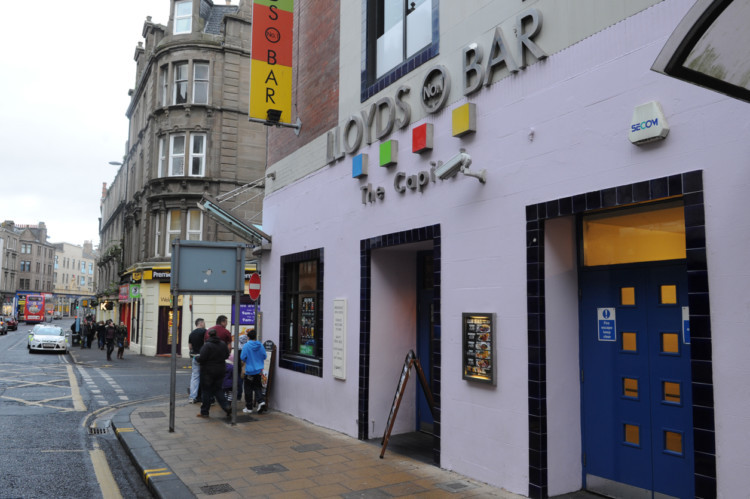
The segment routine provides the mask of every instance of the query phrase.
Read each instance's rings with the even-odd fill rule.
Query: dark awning
[[[717,91],[738,99],[750,102],[750,30],[747,25],[750,20],[750,0],[698,0],[672,34],[654,63],[652,69],[676,78]]]

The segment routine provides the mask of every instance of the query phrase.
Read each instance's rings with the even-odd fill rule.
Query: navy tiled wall
[[[529,450],[529,496],[533,498],[548,498],[546,372],[546,343],[544,268],[544,221],[554,217],[579,214],[592,210],[660,199],[671,196],[683,196],[685,214],[688,285],[688,295],[690,311],[694,452],[695,471],[694,476],[696,497],[709,498],[717,497],[711,338],[702,172],[695,171],[572,196],[526,207],[527,280]]]
[[[358,439],[365,440],[370,438],[368,427],[369,414],[370,335],[371,313],[371,252],[376,249],[431,240],[433,244],[433,279],[434,283],[433,316],[434,338],[432,348],[431,370],[433,395],[435,404],[434,421],[433,457],[436,465],[440,463],[440,416],[441,398],[440,394],[441,364],[441,320],[440,313],[441,279],[441,237],[439,224],[400,232],[388,234],[360,241],[360,332],[359,355],[359,393],[358,416]]]

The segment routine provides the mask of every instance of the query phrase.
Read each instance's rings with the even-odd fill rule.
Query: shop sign
[[[128,299],[129,295],[129,285],[125,284],[126,285],[120,285],[119,288],[118,300],[121,301],[125,301]]]
[[[136,300],[140,298],[141,296],[141,288],[140,284],[131,284],[129,290],[129,298],[132,300]]]
[[[291,120],[291,111],[293,72],[293,22],[294,0],[255,0],[253,4],[253,15],[250,97],[250,117],[264,121],[270,119],[269,110],[280,113],[276,120],[288,124]]]
[[[498,26],[488,50],[489,56],[485,62],[482,47],[475,43],[470,44],[461,52],[463,94],[467,96],[492,83],[492,76],[504,65],[512,74],[526,67],[526,54],[530,53],[540,60],[548,55],[532,40],[542,29],[542,14],[538,9],[530,8],[517,15],[514,29],[517,60],[510,51],[503,30]],[[355,155],[363,144],[370,145],[375,140],[384,140],[396,129],[403,129],[411,124],[411,106],[407,99],[412,94],[410,86],[399,86],[394,96],[385,96],[346,120],[342,126],[338,126],[327,133],[326,163],[330,165],[346,155]],[[444,66],[436,65],[428,70],[417,94],[425,111],[429,114],[437,113],[444,107],[450,94],[451,82],[450,74]]]

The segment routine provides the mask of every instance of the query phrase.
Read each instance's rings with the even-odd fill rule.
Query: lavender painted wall
[[[400,144],[399,165],[387,169],[377,167],[377,143],[359,150],[370,155],[370,175],[364,180],[352,179],[350,157],[269,194],[264,203],[264,229],[273,235],[273,250],[263,258],[264,294],[277,291],[280,256],[309,249],[325,248],[325,317],[331,318],[333,298],[348,298],[347,381],[334,380],[331,374],[331,343],[325,342],[323,378],[278,369],[275,388],[277,408],[350,435],[357,435],[360,239],[436,224],[441,225],[442,417],[441,466],[523,495],[529,492],[525,206],[535,203],[696,170],[703,170],[709,279],[711,293],[718,480],[719,496],[738,497],[747,493],[750,456],[740,437],[750,428],[750,365],[745,358],[750,349],[750,267],[747,263],[750,230],[744,220],[750,184],[749,105],[653,72],[649,69],[666,39],[693,2],[666,0],[471,96],[478,112],[476,133],[461,139],[451,137],[451,109],[462,101],[427,119],[435,128],[435,148],[431,153],[412,155],[410,129],[390,135]],[[549,492],[562,493],[581,486],[580,468],[568,462],[580,459],[580,440],[564,433],[579,422],[570,412],[579,405],[578,385],[560,382],[556,375],[569,379],[577,361],[575,348],[548,349],[548,378],[556,392],[549,402]],[[497,387],[477,386],[461,380],[461,313],[467,311],[496,312],[498,322]],[[473,157],[472,169],[488,169],[487,184],[465,176],[429,184],[423,192],[396,193],[392,186],[396,170],[412,174],[429,169],[429,160],[447,160],[462,147]],[[639,148],[626,138],[633,107],[651,100],[660,101],[672,130],[667,140]],[[578,315],[560,294],[571,285],[563,275],[548,289],[552,319],[574,319]],[[264,300],[265,337],[272,337],[278,329],[278,299]],[[385,200],[362,205],[360,187],[367,183],[385,187]],[[557,250],[571,245],[569,229],[560,228],[548,240]],[[403,362],[403,345],[396,342],[390,354]],[[573,340],[574,330],[562,330],[554,341]],[[388,357],[388,341],[377,344],[378,357]],[[560,260],[552,270],[571,272]],[[324,337],[331,338],[330,319],[324,325]],[[558,325],[551,323],[549,333],[557,333]]]

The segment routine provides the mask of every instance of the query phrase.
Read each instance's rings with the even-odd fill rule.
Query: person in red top
[[[225,342],[229,348],[231,348],[232,336],[230,332],[226,328],[228,319],[225,315],[221,315],[217,317],[216,325],[210,328],[205,335],[203,339],[207,341],[209,336],[208,331],[212,330],[216,331],[216,337]]]

